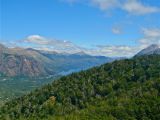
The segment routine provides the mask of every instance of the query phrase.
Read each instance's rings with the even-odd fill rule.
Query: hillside
[[[77,71],[89,68],[95,66],[103,64],[107,62],[110,62],[114,60],[114,59],[108,57],[96,56],[92,56],[85,54],[78,54],[80,53],[71,54],[55,53],[57,52],[37,50],[29,48],[28,49],[18,48],[8,48],[3,45],[0,44],[0,73],[4,75],[13,77],[18,76],[32,77],[54,75],[63,73],[67,73],[70,71]]]
[[[47,119],[52,120],[159,120],[160,118],[160,55],[151,55],[149,56],[136,57],[132,59],[121,60],[111,63],[105,64],[99,67],[95,67],[86,71],[82,71],[78,73],[74,73],[70,75],[61,78],[57,80],[52,83],[34,91],[29,94],[11,101],[5,104],[0,110],[0,119],[5,120],[16,120],[20,119],[33,120],[37,119],[38,120],[42,119],[47,120]]]

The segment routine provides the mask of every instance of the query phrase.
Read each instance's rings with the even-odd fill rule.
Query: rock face
[[[44,74],[45,72],[45,71],[37,61],[31,58],[24,56],[20,56],[7,54],[3,54],[3,55],[0,61],[0,72],[1,72],[7,75],[11,76],[22,75],[27,76],[25,75],[32,76],[37,76],[41,74]]]
[[[158,45],[152,44],[154,45],[151,45],[145,49],[144,49],[137,54],[135,55],[138,56],[146,55],[159,54],[160,56],[160,49]]]
[[[53,75],[57,73],[66,72],[71,70],[74,71],[74,69],[78,69],[80,70],[95,66],[100,65],[104,63],[113,61],[113,59],[106,57],[96,56],[92,56],[85,54],[62,54],[54,52],[42,51],[37,50],[33,49],[13,48],[8,48],[3,45],[0,44],[0,74],[3,74],[9,76],[28,76],[32,77],[49,75]]]
[[[41,62],[36,61],[33,57],[25,55],[26,54],[22,55],[21,55],[17,53],[16,52],[16,51],[9,49],[1,45],[0,46],[0,73],[2,73],[8,76],[14,76],[18,75],[27,76],[37,76],[42,74],[46,74],[45,70],[44,69],[40,63]]]

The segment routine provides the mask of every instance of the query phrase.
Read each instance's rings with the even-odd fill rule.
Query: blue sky
[[[160,4],[159,0],[0,0],[0,41],[5,44],[12,46],[31,47],[38,49],[53,50],[60,52],[66,52],[72,53],[76,52],[83,51],[89,54],[95,55],[116,56],[131,56],[137,52],[141,49],[151,44],[155,43],[160,44]]]

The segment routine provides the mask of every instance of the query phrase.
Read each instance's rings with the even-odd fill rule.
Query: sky
[[[10,47],[22,47],[26,48],[31,47],[35,49],[47,50],[52,51],[72,53],[80,52],[84,52],[88,54],[95,55],[112,56],[110,57],[120,56],[118,57],[125,56],[129,57],[132,56],[142,49],[152,44],[160,44],[160,0],[0,0],[0,43],[4,44]]]

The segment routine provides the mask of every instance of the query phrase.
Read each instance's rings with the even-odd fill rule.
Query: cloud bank
[[[72,54],[80,52],[84,52],[91,55],[97,55],[113,57],[117,56],[120,57],[125,57],[123,56],[130,57],[132,56],[141,50],[152,44],[156,44],[160,45],[160,28],[143,28],[142,27],[141,32],[143,35],[143,37],[137,40],[138,42],[136,46],[120,45],[98,45],[94,48],[91,49],[82,47],[79,45],[77,45],[69,41],[63,40],[53,39],[48,38],[38,35],[31,35],[20,41],[22,41],[22,42],[18,44],[17,43],[15,44],[14,42],[14,46],[23,46],[22,44],[26,44],[24,46],[27,47],[31,47],[35,49],[42,50],[55,51],[59,53],[65,53]]]
[[[30,43],[35,49],[37,49],[46,50],[59,52],[60,53],[66,52],[71,54],[74,53],[81,51],[82,48],[81,48],[78,46],[69,41],[63,40],[52,39],[46,38],[42,36],[38,35],[31,35],[29,36],[22,41],[29,46]]]

